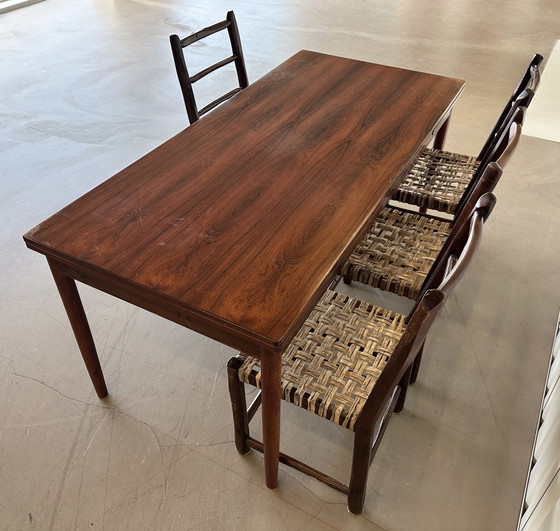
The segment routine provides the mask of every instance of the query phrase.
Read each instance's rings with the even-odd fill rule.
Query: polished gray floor
[[[372,530],[512,530],[517,520],[554,327],[560,304],[558,262],[560,251],[560,144],[526,135],[496,191],[498,203],[473,266],[457,288],[428,341],[425,364],[403,412],[393,418],[371,470],[365,513],[359,517],[348,513],[343,495],[282,466],[277,490],[265,488],[260,455],[240,456],[235,452],[225,369],[231,349],[89,288],[80,288],[110,389],[107,400],[96,399],[44,258],[24,247],[21,234],[188,125],[168,46],[169,33],[185,34],[222,18],[228,9],[236,10],[251,81],[302,48],[463,78],[468,84],[455,110],[447,147],[475,154],[533,52],[548,56],[560,35],[557,0],[503,2],[496,0],[300,1],[48,0],[0,15],[0,175],[2,190],[0,197],[0,529],[19,529]],[[349,469],[349,434],[290,406],[283,407],[283,450],[316,464],[345,480]],[[375,295],[356,287],[352,293],[364,298]]]

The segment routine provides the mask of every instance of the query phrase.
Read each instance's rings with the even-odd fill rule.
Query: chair
[[[480,177],[473,181],[474,186],[452,220],[393,207],[384,208],[362,240],[341,269],[341,275],[347,285],[355,281],[417,301],[426,290],[437,285],[440,279],[435,274],[439,263],[446,252],[446,243],[453,233],[460,232],[472,208],[484,193],[493,191],[518,144],[521,136],[521,124],[524,117],[525,109],[521,108],[516,111],[509,129],[497,141],[495,151],[499,155],[496,162],[489,163]]]
[[[428,148],[423,151],[412,169],[399,187],[392,200],[417,206],[424,212],[430,209],[450,214],[454,214],[468,190],[469,184],[481,174],[486,163],[490,161],[496,141],[509,126],[508,121],[518,107],[528,107],[540,82],[540,72],[539,67],[543,60],[541,55],[535,54],[524,74],[508,101],[478,156],[474,156]]]
[[[171,35],[170,40],[174,61],[186,108],[190,124],[198,120],[202,116],[233,96],[249,85],[237,24],[233,11],[229,11],[224,21],[212,25],[181,39],[176,35]],[[226,29],[228,33],[232,51],[232,55],[210,66],[191,76],[188,71],[183,50],[188,46],[200,40]],[[209,74],[231,63],[234,63],[238,80],[238,86],[214,100],[200,110],[197,105],[193,90],[193,84]]]
[[[323,482],[348,496],[348,509],[357,515],[363,510],[369,467],[393,411],[400,412],[403,407],[413,362],[422,345],[429,329],[442,307],[447,296],[469,264],[482,236],[482,226],[494,204],[495,196],[486,193],[480,200],[472,214],[468,228],[468,237],[458,259],[455,254],[449,254],[447,273],[438,289],[426,291],[408,316],[368,304],[348,296],[329,290],[325,293],[282,356],[282,399],[354,432],[354,446],[349,485],[347,485],[288,455],[280,453],[280,461]],[[243,455],[251,448],[263,452],[263,443],[250,436],[249,424],[260,404],[260,392],[248,409],[246,404],[245,383],[260,388],[260,370],[259,359],[243,354],[228,361],[228,380],[234,420],[236,448]],[[458,250],[455,245],[449,249],[450,253]]]

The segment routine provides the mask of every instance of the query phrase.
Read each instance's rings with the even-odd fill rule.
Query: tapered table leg
[[[77,342],[87,369],[97,394],[100,398],[104,398],[108,393],[105,381],[91,332],[79,295],[74,279],[70,278],[60,272],[56,262],[48,259],[49,265]]]
[[[447,134],[450,121],[450,114],[445,121],[439,129],[435,135],[433,146],[434,149],[443,150],[443,148]]]
[[[278,478],[279,452],[280,448],[280,419],[281,397],[280,385],[281,379],[281,355],[277,352],[263,352],[261,359],[262,416],[264,459],[266,486],[272,489],[277,486]]]

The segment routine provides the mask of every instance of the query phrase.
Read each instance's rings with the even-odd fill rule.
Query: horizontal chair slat
[[[306,464],[284,453],[280,452],[279,459],[280,462],[312,477],[318,480],[332,488],[348,496],[348,486]],[[248,436],[247,441],[248,446],[253,449],[262,453],[263,451],[263,446],[262,442]]]
[[[199,31],[188,36],[181,40],[181,45],[184,47],[189,45],[217,32],[227,28],[231,23],[228,19],[205,28]]]
[[[203,108],[199,111],[199,115],[202,115],[216,107],[228,99],[242,90],[241,88],[236,88],[224,95],[215,100]]]
[[[207,75],[220,68],[235,61],[237,57],[234,54],[202,70],[196,74],[190,77],[191,83],[194,83],[201,79]]]

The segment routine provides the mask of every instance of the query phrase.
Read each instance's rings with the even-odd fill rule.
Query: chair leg
[[[351,271],[353,266],[349,266],[345,265],[344,267],[343,265],[341,272],[340,271],[340,275],[345,285],[350,285],[352,281]]]
[[[407,369],[399,383],[400,390],[400,394],[394,410],[397,414],[403,410],[406,398],[408,387],[410,381],[412,370],[412,363]]]
[[[349,511],[355,514],[361,514],[364,505],[369,469],[371,458],[373,439],[373,430],[369,430],[365,433],[356,430],[354,437],[354,445],[351,471],[348,494],[348,507]]]
[[[235,433],[235,444],[238,452],[243,455],[248,453],[250,449],[247,443],[247,439],[249,436],[249,420],[248,418],[244,383],[239,380],[238,374],[238,370],[242,362],[239,358],[231,358],[228,363],[228,384],[232,408]]]
[[[372,461],[378,449],[392,414],[396,410],[396,406],[400,398],[401,390],[398,386],[394,392],[386,409],[382,418],[375,424],[367,429],[356,429],[354,436],[354,446],[351,473],[348,491],[348,509],[355,514],[360,514],[363,510],[367,485],[369,470]]]
[[[412,364],[412,370],[410,380],[410,384],[412,384],[416,382],[421,362],[424,346],[425,343],[422,343],[422,345]]]

